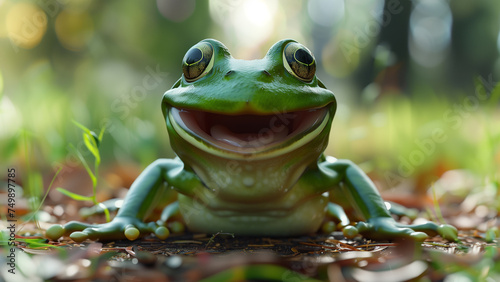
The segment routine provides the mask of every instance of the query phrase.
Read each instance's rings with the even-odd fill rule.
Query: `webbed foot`
[[[130,217],[116,217],[110,222],[96,225],[83,223],[75,221],[70,222],[64,225],[55,225],[46,230],[46,236],[50,239],[55,240],[64,235],[69,235],[71,239],[77,242],[81,242],[87,239],[96,240],[112,240],[125,239],[134,240],[141,236],[144,236],[153,233],[161,240],[165,239],[169,236],[169,232],[167,228],[154,222],[145,223],[136,218]]]
[[[433,222],[428,222],[423,224],[409,225],[397,223],[395,220],[389,217],[370,218],[367,222],[359,222],[356,226],[360,234],[367,238],[374,239],[386,239],[409,238],[421,242],[428,238],[428,236],[432,236],[439,235],[444,238],[451,241],[458,241],[457,229],[450,225],[445,224],[439,225]]]

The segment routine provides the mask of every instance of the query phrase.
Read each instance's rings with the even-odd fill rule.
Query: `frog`
[[[246,60],[234,58],[224,44],[214,39],[205,39],[192,46],[186,53],[182,62],[182,75],[162,97],[161,107],[172,147],[177,156],[173,159],[158,159],[146,168],[133,183],[115,217],[109,223],[93,224],[74,221],[50,227],[45,235],[54,240],[68,234],[74,241],[127,239],[132,240],[151,234],[165,240],[170,233],[166,223],[173,217],[180,214],[188,231],[215,234],[220,232],[243,236],[266,236],[277,237],[313,234],[324,226],[324,220],[328,215],[351,237],[360,235],[366,238],[386,240],[407,239],[422,241],[431,236],[439,235],[450,240],[457,240],[457,229],[450,225],[427,222],[413,225],[400,223],[394,219],[373,182],[354,162],[325,155],[333,119],[337,109],[337,98],[316,75],[316,59],[309,49],[293,39],[285,39],[274,44],[262,59]],[[173,192],[177,194],[177,201],[160,208],[161,214],[154,211],[165,196]],[[154,212],[158,220],[147,221]]]

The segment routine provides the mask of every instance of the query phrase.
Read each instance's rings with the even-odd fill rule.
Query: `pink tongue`
[[[276,132],[269,130],[262,130],[258,134],[252,133],[235,133],[233,132],[223,125],[218,124],[210,127],[210,135],[216,140],[233,146],[245,148],[255,148],[259,147],[284,140],[288,136],[289,132],[287,128],[283,128],[283,130]]]

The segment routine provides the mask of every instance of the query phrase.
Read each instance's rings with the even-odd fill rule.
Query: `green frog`
[[[295,236],[317,232],[322,225],[326,214],[333,216],[349,237],[359,234],[372,239],[411,238],[418,241],[437,234],[451,240],[458,239],[455,227],[429,222],[417,225],[403,225],[394,220],[373,183],[361,169],[349,160],[339,160],[324,155],[337,105],[335,97],[316,76],[316,61],[309,49],[294,40],[282,40],[273,45],[262,60],[241,60],[233,58],[227,48],[217,40],[205,39],[190,48],[184,56],[182,64],[183,75],[163,97],[161,105],[172,147],[178,157],[174,159],[159,159],[147,167],[132,185],[119,211],[111,222],[97,225],[69,221],[65,226],[55,225],[48,229],[46,235],[54,240],[65,234],[77,241],[88,239],[98,240],[133,239],[153,233],[162,240],[170,234],[165,224],[174,215],[180,213],[187,228],[193,232],[213,233],[224,232],[252,236]],[[174,191],[178,192],[177,201],[166,206],[156,222],[146,220],[166,195]]]

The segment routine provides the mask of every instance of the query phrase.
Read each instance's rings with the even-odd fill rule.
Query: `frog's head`
[[[212,178],[216,168],[220,172],[220,166],[230,164],[236,166],[240,176],[248,170],[248,177],[243,182],[242,186],[256,186],[259,173],[272,174],[278,172],[289,179],[290,185],[294,183],[307,166],[313,165],[326,147],[331,122],[336,111],[336,101],[332,92],[328,90],[316,76],[316,62],[311,52],[304,46],[292,40],[283,40],[272,46],[264,58],[259,60],[238,60],[233,58],[226,47],[217,40],[207,39],[200,42],[187,51],[182,63],[183,76],[163,96],[162,108],[167,124],[173,148],[186,165],[193,168],[203,181],[216,183],[222,181]],[[264,161],[267,172],[258,172],[260,163]],[[276,172],[269,168],[271,164],[276,164]],[[289,187],[280,187],[283,191]]]

